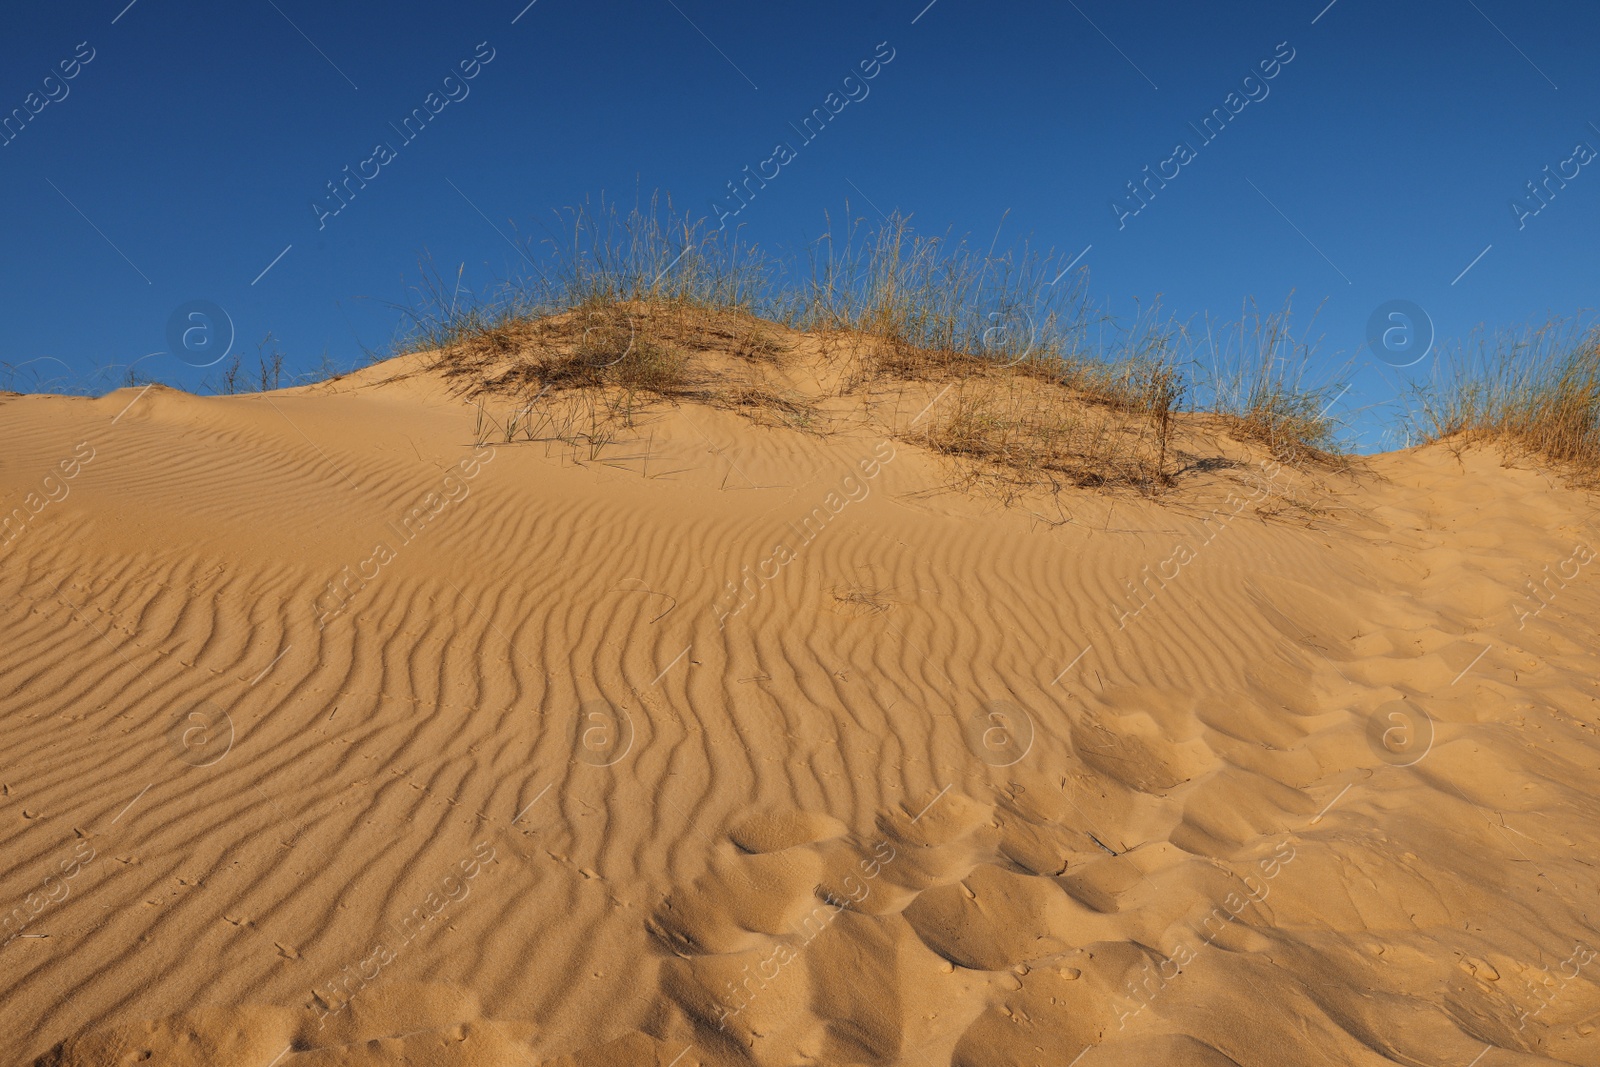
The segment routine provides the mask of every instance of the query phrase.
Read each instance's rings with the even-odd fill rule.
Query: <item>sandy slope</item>
[[[941,461],[862,429],[814,437],[695,405],[664,409],[597,458],[535,444],[474,447],[474,413],[413,361],[305,390],[233,399],[126,390],[95,400],[25,396],[1,401],[0,500],[22,509],[0,533],[0,899],[9,915],[0,954],[0,1047],[5,1062],[85,1065],[650,1064],[1114,1065],[1600,1064],[1600,744],[1596,681],[1600,580],[1588,498],[1523,465],[1435,448],[1377,458],[1362,475],[1317,478],[1255,462],[1191,478],[1161,502],[1083,491],[1046,510],[951,492]]]

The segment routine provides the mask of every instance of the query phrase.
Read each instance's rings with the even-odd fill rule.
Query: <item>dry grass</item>
[[[1178,427],[1196,394],[1196,347],[1187,331],[1153,306],[1124,326],[1094,308],[1086,296],[1087,273],[1027,249],[997,256],[948,237],[919,237],[899,215],[868,231],[858,222],[815,243],[805,272],[770,260],[733,234],[707,229],[655,200],[624,215],[604,202],[563,213],[562,237],[532,272],[477,295],[425,262],[402,351],[438,351],[438,366],[481,406],[507,408],[489,430],[511,439],[560,439],[586,450],[657,403],[686,401],[722,405],[765,424],[817,430],[830,397],[798,387],[787,373],[794,329],[819,337],[839,364],[838,391],[866,398],[949,386],[951,396],[915,427],[886,427],[952,458],[963,480],[1001,488],[1004,496],[1081,484],[1162,490],[1196,463],[1177,454]],[[1292,357],[1311,354],[1302,342],[1283,347],[1287,313],[1255,322],[1261,367],[1234,375],[1242,395],[1212,389],[1213,407],[1235,439],[1261,441],[1283,459],[1325,458],[1332,431],[1320,412],[1320,397],[1283,368]],[[1212,361],[1234,355],[1211,348]]]
[[[1085,274],[1069,274],[1054,255],[1040,255],[1025,247],[1016,254],[979,253],[961,240],[916,235],[906,218],[896,213],[870,232],[857,223],[838,236],[832,228],[813,245],[809,273],[789,306],[794,326],[805,329],[849,331],[877,339],[876,356],[891,373],[903,373],[918,366],[982,359],[992,363],[1051,362],[1081,357],[1094,314],[1085,296]]]
[[[1306,381],[1309,370],[1317,361],[1317,346],[1308,340],[1310,323],[1297,340],[1291,329],[1291,304],[1287,300],[1282,310],[1264,315],[1254,304],[1247,304],[1237,321],[1225,324],[1205,323],[1203,344],[1196,338],[1208,374],[1204,384],[1204,402],[1236,439],[1262,443],[1277,461],[1327,466],[1339,459],[1333,439],[1333,426],[1325,411],[1343,389],[1339,381],[1330,379],[1317,386]]]
[[[548,270],[537,267],[533,248],[523,252],[533,273],[501,283],[487,295],[464,290],[460,271],[450,280],[425,262],[412,307],[404,309],[411,327],[399,347],[409,351],[436,350],[440,370],[459,381],[466,395],[530,410],[514,423],[523,437],[545,431],[570,437],[572,425],[591,423],[591,412],[609,413],[626,429],[651,402],[691,400],[771,413],[776,422],[793,426],[807,421],[803,403],[782,389],[768,386],[756,371],[780,365],[787,350],[780,329],[753,314],[766,269],[761,258],[737,242],[674,213],[669,205],[654,201],[623,216],[603,200],[597,209],[586,204],[562,214],[562,240],[549,242]],[[751,368],[754,380],[729,379],[710,370],[707,357],[728,356]],[[551,409],[572,408],[575,395],[582,417]],[[600,431],[585,429],[578,435],[586,442]]]
[[[968,483],[996,488],[1007,500],[1037,488],[1055,491],[1070,485],[1126,485],[1144,488],[1167,483],[1163,452],[1139,421],[1126,419],[1082,400],[1061,387],[1017,377],[995,377],[962,380],[940,403],[936,414],[918,429],[903,436],[942,454],[974,461],[963,470]]]
[[[885,613],[892,609],[893,603],[886,589],[853,584],[847,587],[835,587],[832,591],[833,600],[842,607],[838,609],[843,613],[858,616],[872,616]]]
[[[538,319],[509,321],[467,337],[437,354],[435,366],[478,404],[480,440],[563,442],[578,461],[613,457],[606,450],[622,441],[657,404],[690,401],[738,411],[760,424],[815,432],[823,423],[815,399],[788,386],[781,371],[790,348],[777,328],[744,313],[697,306],[632,302],[612,305],[592,303]]]
[[[1600,479],[1600,326],[1557,321],[1534,328],[1488,335],[1480,333],[1436,361],[1433,380],[1417,387],[1413,423],[1426,439],[1467,442],[1495,442],[1539,457],[1587,483]]]

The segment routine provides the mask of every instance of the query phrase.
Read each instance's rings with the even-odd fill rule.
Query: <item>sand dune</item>
[[[419,356],[323,385],[259,396],[200,398],[157,387],[91,398],[6,397],[0,496],[13,511],[0,536],[2,934],[0,1040],[8,1062],[69,1065],[668,1064],[1244,1065],[1600,1063],[1600,763],[1593,499],[1523,462],[1436,446],[1383,456],[1338,475],[1283,467],[1239,444],[1159,498],[1086,490],[1010,506],[954,488],[948,463],[862,419],[807,434],[701,404],[664,405],[600,450],[478,440],[473,408]]]

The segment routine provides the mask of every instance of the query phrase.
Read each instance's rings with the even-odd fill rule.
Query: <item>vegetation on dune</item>
[[[1070,485],[1123,486],[1153,493],[1221,462],[1216,437],[1259,446],[1279,462],[1327,468],[1346,462],[1329,409],[1344,392],[1348,363],[1329,371],[1311,334],[1317,316],[1295,333],[1290,302],[1269,312],[1248,301],[1235,319],[1180,322],[1156,303],[1121,321],[1088,297],[1086,267],[1030,248],[982,251],[960,238],[921,235],[899,214],[829,226],[799,257],[776,257],[657,198],[624,213],[604,198],[559,213],[557,231],[543,241],[515,240],[521,270],[479,292],[466,284],[464,267],[446,274],[425,258],[392,352],[436,354],[435,366],[478,403],[480,436],[564,442],[597,459],[655,402],[687,400],[724,406],[765,424],[824,432],[838,400],[855,395],[867,409],[887,393],[896,399],[878,428],[956,460],[964,482],[999,489],[1004,497]],[[1482,331],[1435,354],[1400,420],[1410,440],[1494,446],[1529,455],[1587,483],[1600,479],[1600,326],[1580,318],[1491,333]],[[325,354],[318,370],[291,376],[270,333],[252,353],[238,352],[204,381],[213,393],[262,392],[341,376]],[[0,391],[99,393],[117,375],[129,386],[153,382],[134,365],[106,365],[86,385],[60,360],[44,357],[15,364],[0,360]],[[837,371],[826,388],[802,387],[785,373],[802,343]]]
[[[1579,321],[1554,321],[1534,328],[1477,334],[1437,358],[1431,379],[1416,386],[1411,423],[1425,440],[1469,443],[1492,442],[1537,456],[1588,482],[1600,475],[1600,326]]]
[[[1307,384],[1315,346],[1289,332],[1289,309],[1192,330],[1152,306],[1122,324],[1089,302],[1086,271],[1026,247],[998,255],[949,236],[919,236],[901,215],[829,228],[800,261],[770,257],[734,232],[712,229],[654,200],[625,214],[605,201],[563,212],[560,236],[519,247],[526,270],[480,294],[425,261],[397,350],[439,352],[438,366],[480,401],[480,426],[507,439],[608,439],[652,398],[696,399],[810,429],[821,398],[776,386],[756,369],[783,366],[791,330],[808,332],[846,368],[837,393],[921,390],[944,397],[922,420],[889,425],[889,431],[967,463],[966,474],[1013,492],[1075,484],[1161,489],[1204,461],[1180,430],[1179,415],[1203,412],[1223,435],[1263,444],[1279,459],[1318,463],[1333,457],[1332,428],[1324,410],[1338,383]],[[511,400],[512,415],[494,419],[484,400]],[[752,373],[728,375],[727,361]],[[706,354],[727,358],[713,371]]]

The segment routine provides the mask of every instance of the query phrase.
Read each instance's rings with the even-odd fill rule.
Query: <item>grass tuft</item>
[[[1600,478],[1600,326],[1576,320],[1555,320],[1536,327],[1486,334],[1482,330],[1438,359],[1432,380],[1415,387],[1416,405],[1411,421],[1426,439],[1435,441],[1494,442],[1533,454],[1588,482]]]
[[[1204,341],[1196,344],[1206,371],[1202,402],[1225,423],[1234,437],[1264,444],[1276,460],[1325,464],[1338,459],[1333,424],[1326,411],[1345,389],[1336,378],[1314,385],[1308,379],[1311,368],[1318,364],[1317,345],[1308,340],[1315,316],[1297,339],[1292,331],[1292,296],[1279,311],[1264,314],[1253,302],[1247,303],[1238,320],[1231,323],[1204,322]]]

